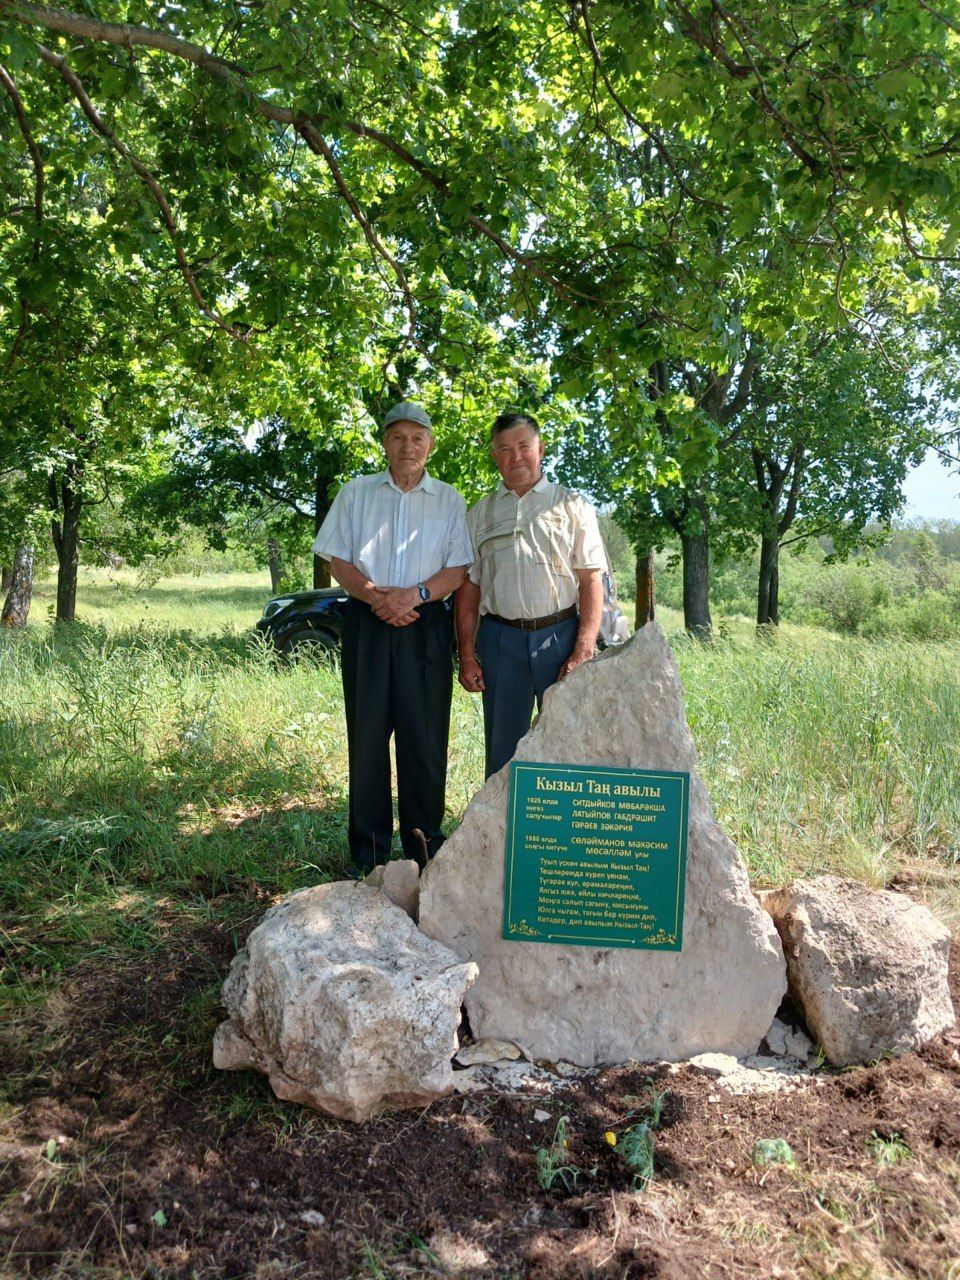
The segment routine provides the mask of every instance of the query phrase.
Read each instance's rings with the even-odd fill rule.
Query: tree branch
[[[934,8],[923,0],[918,0],[919,6],[925,11],[942,23],[955,32],[960,33],[960,24],[940,11]]]
[[[724,425],[735,419],[743,410],[748,402],[752,387],[752,382],[759,358],[761,346],[761,342],[752,335],[748,338],[748,348],[737,379],[737,388],[733,398],[720,408],[719,420]],[[730,442],[725,440],[723,444]]]
[[[284,506],[294,511],[297,515],[307,519],[312,519],[314,514],[312,510],[302,507],[293,496],[266,480],[229,480],[223,481],[218,481],[217,484],[224,484],[240,497],[247,498],[250,489],[259,496],[267,495],[278,506]]]
[[[189,262],[180,244],[175,221],[169,202],[157,180],[131,149],[117,137],[100,115],[79,79],[62,56],[42,45],[38,45],[41,58],[56,70],[69,87],[94,129],[106,140],[110,147],[126,161],[148,188],[158,206],[181,273],[198,308],[204,316],[235,339],[245,341],[250,331],[247,327],[234,325],[223,319],[206,301],[197,283]]]
[[[844,316],[849,327],[857,332],[854,322],[861,324],[868,330],[871,341],[875,343],[886,365],[891,369],[896,369],[902,373],[906,370],[903,363],[898,367],[888,354],[876,326],[868,316],[857,313],[846,306],[842,299],[842,282],[847,260],[847,250],[846,243],[842,236],[838,236],[837,243],[840,255],[834,282],[834,297],[839,312]]]
[[[764,471],[765,457],[759,448],[755,444],[751,448],[751,456],[757,488],[762,496],[766,497],[768,493],[768,489],[767,480]]]
[[[128,23],[107,23],[59,8],[21,3],[17,0],[1,0],[0,11],[24,22],[83,39],[117,44],[130,50],[136,45],[169,53],[198,65],[216,78],[225,79],[239,78],[247,74],[240,65],[221,58],[202,47],[168,33]]]
[[[805,450],[803,445],[798,442],[788,463],[788,470],[792,469],[791,481],[787,501],[782,518],[778,525],[778,533],[781,537],[792,525],[796,516],[800,492],[800,488],[804,473],[805,455]]]
[[[48,506],[51,513],[51,535],[58,561],[61,555],[62,545],[62,532],[60,524],[60,516],[61,506],[55,473],[50,471],[47,477],[48,499]]]
[[[625,104],[612,85],[602,60],[589,17],[590,0],[580,0],[580,4],[574,6],[574,14],[582,20],[586,44],[594,63],[595,69],[609,96],[629,123],[641,131],[657,148],[681,189],[690,199],[699,204],[719,210],[726,210],[727,206],[702,197],[688,187],[677,164],[673,159],[659,131],[639,120]]]
[[[718,61],[734,79],[753,79],[755,83],[753,94],[763,113],[778,124],[783,141],[798,159],[814,174],[819,174],[823,166],[797,138],[793,125],[770,98],[762,73],[747,49],[745,42],[729,15],[716,0],[711,0],[712,9],[730,29],[739,42],[747,61],[743,64],[732,57],[715,31],[707,32],[689,8],[679,0],[675,0],[675,6],[681,21],[681,28],[686,35]]]
[[[0,63],[0,82],[10,98],[20,131],[31,157],[34,173],[34,220],[38,227],[43,221],[43,203],[45,184],[45,177],[42,156],[38,145],[32,133],[22,100],[16,85],[8,70]]]
[[[20,131],[31,158],[34,172],[34,232],[32,258],[35,263],[40,258],[40,230],[43,220],[43,207],[45,184],[45,176],[42,155],[31,130],[24,106],[16,84],[7,69],[0,63],[0,82],[10,99]],[[21,295],[20,300],[21,316],[17,331],[4,365],[4,373],[10,371],[27,331],[31,303]]]
[[[805,540],[812,538],[829,535],[831,532],[831,526],[827,525],[819,528],[808,530],[798,534],[791,538],[781,542],[781,547],[786,547]]]
[[[222,58],[201,46],[166,32],[127,23],[106,23],[60,8],[33,5],[17,0],[0,0],[0,15],[81,39],[118,45],[131,51],[137,46],[156,50],[193,64],[209,76],[228,86],[263,119],[294,128],[299,132],[308,124],[320,129],[334,124],[357,136],[370,140],[388,151],[427,182],[445,201],[453,194],[442,173],[420,160],[400,143],[381,131],[355,120],[331,118],[321,113],[297,111],[260,96],[250,85],[251,73],[239,64]],[[468,213],[463,219],[476,233],[493,243],[505,256],[533,275],[544,280],[558,295],[596,303],[604,300],[571,286],[539,265],[535,259],[508,242],[476,214]]]
[[[297,127],[297,131],[313,152],[322,156],[327,165],[335,184],[374,253],[386,262],[396,277],[402,292],[409,319],[406,341],[413,342],[415,338],[416,310],[414,299],[406,276],[399,263],[382,242],[348,186],[331,148],[319,132],[311,125],[306,123]]]
[[[901,238],[908,251],[915,260],[926,262],[946,262],[957,263],[960,259],[957,255],[931,255],[923,253],[915,247],[910,232],[903,203],[901,199],[897,204],[898,219],[901,227]]]

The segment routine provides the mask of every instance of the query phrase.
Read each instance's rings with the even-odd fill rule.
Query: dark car
[[[268,600],[255,629],[275,646],[278,651],[287,656],[333,653],[339,650],[345,608],[349,597],[341,587],[333,587],[308,591],[294,592]]]
[[[338,651],[348,595],[341,587],[291,593],[268,600],[261,617],[256,624],[256,630],[275,645],[278,651],[287,656],[330,653]],[[629,628],[616,599],[616,588],[611,573],[603,574],[604,586],[604,605],[598,647],[602,649],[622,642],[629,635]]]

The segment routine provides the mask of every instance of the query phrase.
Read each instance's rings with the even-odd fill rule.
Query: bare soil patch
[[[208,1063],[220,979],[242,937],[225,925],[205,924],[172,935],[162,951],[119,969],[90,965],[67,981],[55,1003],[32,1011],[2,1041],[10,1103],[0,1122],[0,1275],[13,1277],[316,1278],[458,1275],[572,1280],[589,1277],[678,1280],[696,1277],[835,1276],[851,1279],[960,1276],[960,1038],[953,1034],[919,1053],[836,1074],[789,1094],[734,1097],[694,1070],[638,1065],[605,1070],[549,1098],[475,1093],[354,1127],[276,1101],[260,1076],[219,1074]],[[604,1132],[622,1126],[652,1083],[668,1092],[656,1141],[654,1181],[641,1194]],[[548,1146],[560,1115],[569,1117],[568,1165],[580,1170],[572,1189],[541,1190],[536,1177],[536,1148]],[[750,1158],[757,1138],[786,1138],[798,1165],[757,1167]],[[910,1150],[900,1162],[882,1168],[876,1152],[896,1134]],[[955,1006],[960,1006],[960,956],[954,948],[952,978]],[[539,1108],[551,1111],[549,1122],[533,1118]]]

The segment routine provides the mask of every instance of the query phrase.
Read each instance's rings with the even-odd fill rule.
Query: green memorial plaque
[[[515,762],[511,763],[505,869],[503,937],[517,941],[677,951],[681,950],[689,794],[689,773]]]

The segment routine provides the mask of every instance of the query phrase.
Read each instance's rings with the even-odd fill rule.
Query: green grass
[[[911,1158],[912,1153],[909,1146],[899,1133],[894,1132],[887,1137],[880,1135],[874,1129],[867,1143],[868,1149],[875,1159],[880,1169],[891,1168]]]
[[[158,582],[144,581],[134,570],[84,569],[77,604],[77,620],[89,626],[103,627],[112,632],[144,626],[151,631],[196,636],[234,635],[250,628],[260,613],[264,602],[272,595],[268,573],[216,573],[199,577],[185,575],[166,577]],[[38,580],[31,617],[32,627],[43,626],[53,613],[56,591],[55,582],[47,577]]]
[[[178,925],[224,917],[217,896],[250,885],[269,895],[340,874],[346,850],[346,758],[339,678],[335,667],[280,666],[249,635],[269,587],[257,575],[227,575],[138,587],[131,575],[85,574],[75,627],[49,627],[41,597],[27,634],[0,636],[0,1005],[17,1007],[44,998],[63,972],[92,957],[123,957],[156,950]],[[718,815],[743,852],[756,885],[779,884],[794,875],[838,870],[878,885],[905,871],[951,925],[960,921],[960,645],[882,645],[808,628],[785,628],[777,643],[758,643],[748,622],[733,622],[707,647],[683,638],[677,614],[661,612],[685,681],[688,714]],[[483,778],[480,703],[456,689],[447,822],[454,825]]]
[[[836,871],[880,886],[899,870],[916,879],[956,922],[958,916],[957,875],[960,858],[960,789],[956,787],[960,758],[960,644],[882,644],[834,635],[814,628],[787,628],[776,643],[758,643],[748,630],[706,647],[681,639],[675,645],[686,688],[688,715],[718,814],[745,857],[758,884],[778,884],[792,876]]]

